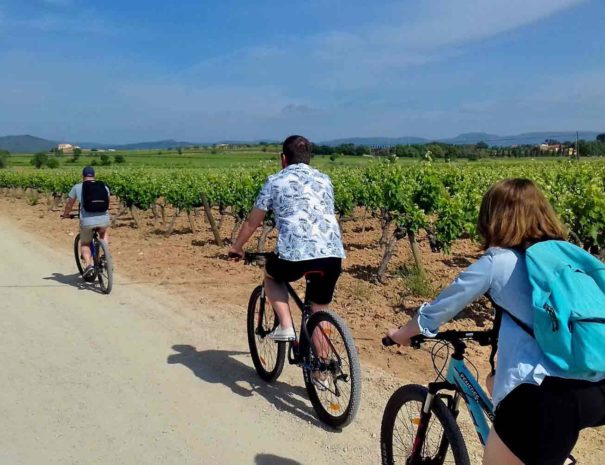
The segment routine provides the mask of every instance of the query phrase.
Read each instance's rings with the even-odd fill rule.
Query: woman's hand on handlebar
[[[402,346],[410,346],[412,337],[420,334],[420,329],[417,322],[417,318],[412,318],[406,325],[399,328],[392,328],[388,331],[386,336],[389,338],[395,343]]]

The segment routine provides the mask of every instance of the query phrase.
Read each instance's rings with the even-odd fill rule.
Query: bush
[[[32,190],[26,193],[26,199],[27,203],[31,206],[34,206],[38,204],[40,198],[39,194],[37,190]]]
[[[124,163],[126,160],[124,156],[120,154],[118,154],[114,156],[114,161],[119,164]]]
[[[89,161],[88,165],[92,166],[96,166],[98,163],[98,161],[94,158]]]
[[[56,158],[49,158],[46,163],[46,166],[51,169],[55,169],[59,167],[60,165],[59,160]]]
[[[47,165],[48,161],[48,155],[44,152],[40,152],[36,154],[35,154],[30,163],[32,165],[36,168],[39,169]]]
[[[101,155],[100,160],[100,165],[103,166],[107,166],[111,165],[111,161],[109,155],[108,155],[104,153],[104,154]]]

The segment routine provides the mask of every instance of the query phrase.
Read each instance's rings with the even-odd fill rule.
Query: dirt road
[[[242,322],[229,320],[222,308],[205,308],[168,297],[143,284],[128,282],[118,275],[114,293],[107,297],[80,286],[72,258],[68,250],[54,251],[40,244],[44,241],[16,229],[8,219],[0,217],[0,359],[3,373],[0,379],[0,463],[9,465],[60,464],[239,464],[284,465],[337,463],[374,464],[378,462],[378,429],[380,402],[365,401],[358,423],[340,433],[326,430],[317,423],[303,386],[299,370],[290,366],[279,383],[269,387],[258,381],[249,358]]]

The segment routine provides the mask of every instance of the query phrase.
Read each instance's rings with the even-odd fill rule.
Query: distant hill
[[[417,137],[398,137],[394,138],[384,137],[353,137],[351,138],[338,139],[320,142],[321,145],[336,146],[343,144],[349,144],[373,146],[390,146],[402,144],[402,145],[419,144],[424,144],[431,141],[428,139]]]
[[[12,136],[0,136],[0,150],[5,150],[14,153],[33,153],[43,151],[47,151],[57,146],[58,142],[48,140],[28,135],[18,135]]]
[[[400,144],[422,144],[432,142],[438,142],[461,145],[470,144],[475,144],[482,141],[491,146],[503,146],[524,145],[529,144],[533,145],[542,143],[548,139],[553,139],[561,142],[570,141],[574,141],[576,137],[576,131],[556,131],[552,132],[537,132],[525,133],[517,135],[503,136],[482,132],[461,134],[452,138],[428,139],[424,138],[410,137],[387,138],[385,137],[350,138],[331,140],[320,143],[326,145],[333,146],[350,143],[358,145],[381,146],[390,146]],[[594,140],[599,133],[592,131],[579,131],[579,138],[586,140]]]
[[[202,144],[182,141],[178,141],[171,139],[156,141],[135,143],[118,145],[114,144],[107,144],[88,142],[80,142],[76,144],[83,148],[95,148],[97,149],[102,148],[120,150],[149,150],[160,149],[164,150],[170,148],[185,147],[189,147],[201,145],[206,145]]]
[[[439,142],[462,145],[467,144],[475,144],[482,141],[491,146],[533,145],[542,143],[549,138],[562,142],[575,140],[577,134],[572,131],[555,131],[553,132],[533,132],[507,136],[501,136],[488,133],[478,132],[461,134],[452,138],[430,139],[412,136],[402,137],[357,137],[337,139],[319,142],[323,145],[334,146],[351,143],[357,145],[380,146],[391,146],[401,144],[424,144],[432,142]],[[164,150],[171,148],[213,145],[209,143],[197,143],[168,139],[156,141],[125,144],[107,144],[91,142],[76,142],[75,144],[83,148],[126,150]],[[12,153],[33,153],[41,151],[46,151],[57,146],[58,142],[27,135],[0,136],[0,150],[7,150]],[[254,141],[243,141],[227,140],[219,142],[233,145],[256,144],[263,142],[273,144],[281,142],[273,139],[258,139]],[[592,131],[579,131],[579,139],[594,140],[599,133]]]

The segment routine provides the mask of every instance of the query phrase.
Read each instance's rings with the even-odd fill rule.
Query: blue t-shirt
[[[82,182],[74,185],[68,195],[72,199],[77,199],[80,204],[80,226],[89,228],[92,227],[107,226],[110,222],[110,216],[108,212],[88,212],[83,208],[82,199]],[[110,193],[109,188],[106,186],[108,194]]]

